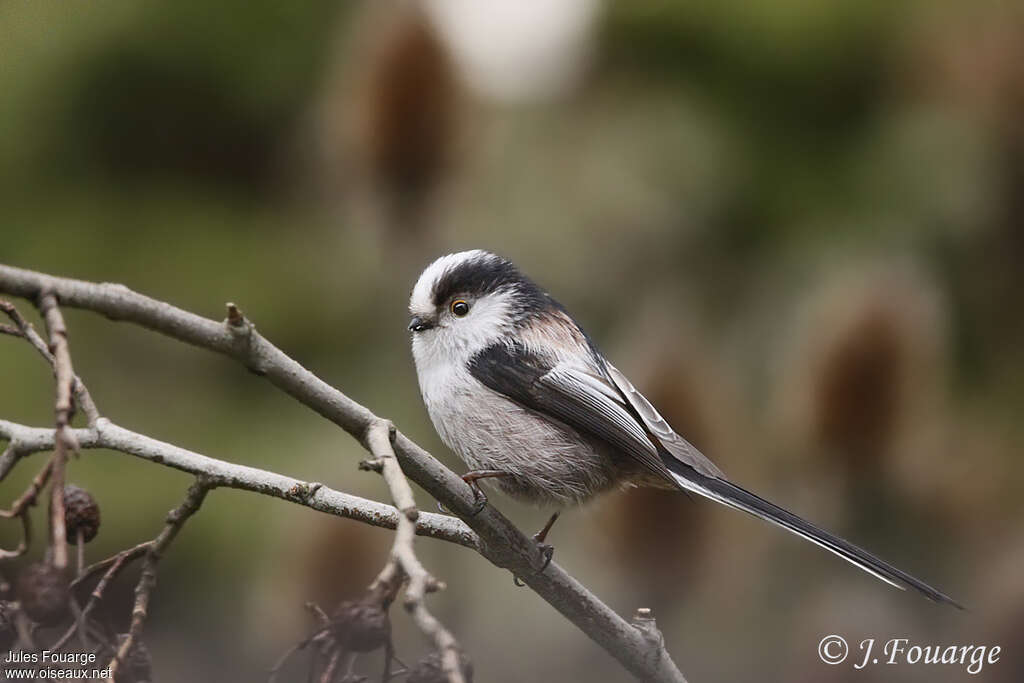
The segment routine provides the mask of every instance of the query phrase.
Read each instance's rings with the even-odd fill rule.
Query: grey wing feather
[[[600,367],[578,359],[562,360],[533,352],[523,345],[502,343],[490,346],[477,354],[469,364],[470,373],[487,387],[547,417],[560,421],[584,434],[594,437],[636,460],[644,469],[669,482],[675,481],[654,444],[620,392],[610,384]]]
[[[639,416],[647,429],[658,441],[668,453],[706,476],[725,479],[724,473],[695,447],[674,431],[648,400],[638,391],[626,377],[611,364],[605,361],[605,366],[610,379]]]
[[[671,481],[671,476],[644,428],[631,413],[621,393],[604,379],[573,363],[562,362],[538,379],[538,383],[554,395],[563,395],[584,409],[583,413],[588,416],[586,422],[590,432],[597,434],[634,457],[648,470]]]

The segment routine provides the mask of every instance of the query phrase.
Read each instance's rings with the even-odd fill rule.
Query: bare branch
[[[6,333],[23,338],[36,350],[51,367],[56,374],[56,361],[47,344],[31,324],[20,313],[14,305],[9,302],[0,300],[0,311],[4,312],[15,324],[16,328],[8,328]],[[89,425],[93,425],[100,416],[97,408],[84,384],[76,374],[74,378],[74,394],[79,407],[85,415]],[[8,326],[0,326],[1,332]],[[4,478],[1,470],[0,470],[0,479]]]
[[[0,510],[0,518],[20,518],[23,528],[23,537],[17,548],[12,551],[0,550],[0,559],[7,559],[20,556],[26,552],[31,541],[31,524],[29,514],[30,507],[35,505],[39,494],[50,479],[54,464],[54,457],[51,457],[19,498],[13,502],[11,508],[7,510]],[[11,437],[11,444],[15,444],[15,439]]]
[[[30,323],[26,320],[12,303],[4,300],[0,300],[0,310],[8,316],[14,324],[14,327],[3,326],[4,333],[23,338],[31,344],[49,363],[53,364],[53,358],[46,343]]]
[[[207,494],[215,485],[200,476],[189,489],[183,502],[168,514],[167,522],[163,530],[147,549],[141,576],[135,590],[135,600],[128,635],[121,644],[109,667],[108,683],[114,683],[119,669],[140,637],[148,614],[149,601],[157,580],[157,566],[163,553],[172,542],[189,518],[199,510]]]
[[[0,560],[5,560],[19,557],[27,551],[31,541],[31,520],[29,515],[24,513],[19,516],[22,526],[22,538],[17,547],[12,550],[8,550],[0,548]]]
[[[371,411],[323,381],[261,336],[239,312],[220,323],[137,293],[121,285],[95,283],[52,276],[0,264],[0,292],[35,300],[45,292],[55,293],[62,305],[90,310],[116,320],[129,321],[165,335],[234,358],[322,416],[334,422],[366,446],[365,437],[369,425],[378,419]],[[491,562],[520,576],[530,587],[641,680],[679,683],[685,680],[665,649],[652,653],[650,643],[639,630],[627,622],[553,562],[542,572],[535,571],[544,561],[537,546],[491,505],[473,516],[474,497],[463,481],[408,438],[397,432],[393,448],[404,473],[467,523],[479,536],[479,552]]]
[[[334,651],[329,660],[328,664],[320,678],[320,683],[330,683],[334,680],[335,675],[341,655],[341,651]]]
[[[116,567],[115,574],[127,563],[143,555],[152,545],[152,541],[146,541],[131,548],[122,551],[112,556],[86,567],[70,584],[70,588],[73,589],[101,571],[108,570],[103,577],[108,578],[110,568]],[[92,593],[102,593],[98,586],[103,583],[102,579]]]
[[[60,570],[68,566],[68,552],[66,539],[65,510],[63,493],[65,484],[66,463],[68,455],[66,434],[69,428],[65,425],[57,430],[56,435],[57,447],[52,460],[53,464],[52,472],[50,517],[51,542],[53,550],[53,565]]]
[[[76,620],[67,630],[50,648],[55,651],[60,650],[68,641],[75,632],[86,627],[88,617],[101,600],[106,589],[116,576],[133,560],[146,554],[155,542],[151,540],[137,545],[93,565],[80,572],[78,577],[70,584],[71,590],[93,575],[105,569],[104,574],[94,588],[86,605],[77,616]]]
[[[74,407],[72,397],[75,378],[68,342],[66,327],[54,293],[42,292],[39,298],[39,308],[45,319],[50,334],[50,351],[53,355],[56,384],[55,414],[56,418],[56,442],[51,479],[51,538],[53,550],[53,564],[57,569],[67,568],[68,558],[65,519],[64,490],[66,463],[70,455],[78,452],[78,445],[70,428]]]
[[[47,344],[31,324],[21,314],[13,304],[7,301],[0,300],[0,310],[14,323],[14,327],[2,326],[0,330],[26,340],[47,362],[56,375],[57,368],[56,361]],[[94,424],[99,415],[95,405],[85,386],[78,377],[74,375],[73,380],[74,389],[77,401],[87,415],[90,425]],[[17,442],[12,440],[0,456],[0,482],[6,477],[24,453]]]
[[[2,481],[21,457],[21,452],[16,442],[10,441],[2,453],[0,453],[0,481]]]
[[[308,482],[260,469],[216,459],[124,429],[101,417],[95,428],[74,429],[75,436],[82,449],[108,449],[135,456],[157,464],[214,480],[218,486],[250,491],[295,503],[318,511],[388,529],[396,529],[400,515],[393,506],[337,491],[321,484]],[[433,513],[420,513],[416,528],[417,534],[451,542],[472,549],[479,548],[478,537],[464,523],[454,517]],[[33,428],[0,419],[0,437],[19,443],[25,455],[54,448],[55,430],[51,428]],[[0,511],[0,516],[14,517],[13,513]],[[85,575],[93,571],[91,567],[86,569]]]
[[[40,471],[20,497],[14,501],[9,509],[5,510],[0,510],[0,518],[13,518],[22,515],[30,506],[34,505],[38,496],[43,487],[45,487],[50,477],[52,469],[52,458]],[[6,436],[5,431],[0,433]]]
[[[375,459],[366,463],[364,469],[374,469],[382,473],[396,507],[402,512],[389,560],[370,589],[394,581],[396,572],[404,573],[409,579],[403,604],[422,633],[430,638],[441,657],[442,667],[450,683],[464,683],[460,662],[460,648],[455,638],[426,608],[425,597],[427,593],[445,589],[445,585],[429,574],[415,555],[413,544],[418,513],[411,489],[395,457],[392,446],[395,431],[390,421],[378,420],[370,425],[365,440]]]

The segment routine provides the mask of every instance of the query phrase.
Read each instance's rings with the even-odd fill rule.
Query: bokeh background
[[[1021,409],[1024,392],[1024,14],[1010,2],[730,0],[724,2],[456,0],[424,2],[35,2],[0,3],[0,262],[64,275],[119,283],[215,318],[234,300],[270,339],[331,383],[378,412],[460,472],[430,426],[419,399],[404,325],[406,296],[421,267],[441,253],[481,246],[509,256],[570,308],[607,353],[683,432],[738,482],[853,540],[949,592],[971,608],[963,613],[893,590],[807,543],[706,501],[642,490],[611,495],[563,517],[553,535],[558,561],[622,614],[652,606],[674,657],[690,680],[1024,681],[1024,511]],[[358,593],[383,563],[392,535],[259,496],[218,490],[175,544],[161,571],[146,637],[159,681],[254,681],[311,627],[303,601],[333,602]],[[363,454],[351,438],[229,361],[94,315],[68,310],[75,367],[107,416],[122,425],[220,458],[272,469],[378,499],[387,497],[381,480],[354,467]],[[430,603],[473,655],[479,681],[628,681],[623,669],[534,595],[471,552],[426,540],[418,544],[425,563],[450,585]],[[92,561],[155,535],[189,478],[117,454],[89,451],[69,471],[101,501],[104,526],[88,550]],[[817,659],[817,642],[831,632],[851,639],[905,637],[918,644],[1001,644],[1002,660],[972,678],[956,666],[827,667]],[[52,376],[26,344],[0,338],[0,417],[40,425],[52,420]],[[399,612],[395,618],[399,657],[415,662],[427,646]],[[106,603],[113,619],[127,620],[135,574],[127,573]],[[495,495],[494,504],[531,531],[546,515]],[[0,485],[4,506],[21,490],[43,456],[34,457]],[[10,523],[0,528],[5,548],[17,539]],[[379,671],[377,654],[360,662],[361,671]]]

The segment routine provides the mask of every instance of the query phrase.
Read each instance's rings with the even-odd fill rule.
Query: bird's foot
[[[487,506],[488,502],[487,496],[478,484],[474,481],[472,482],[468,482],[474,494],[474,502],[471,511],[471,515],[475,517],[477,515]]]
[[[542,572],[551,564],[555,549],[553,545],[541,542],[538,542],[538,548],[544,561],[538,572]]]
[[[471,516],[476,516],[485,508],[488,502],[488,498],[478,483],[480,479],[501,477],[508,476],[508,473],[500,470],[473,470],[462,475],[462,479],[471,489],[474,495],[474,502],[471,511]]]
[[[543,560],[542,565],[537,569],[535,573],[541,573],[551,564],[555,549],[553,545],[542,542],[538,540],[538,534],[533,536],[534,541],[536,541],[538,550]],[[514,575],[513,578],[514,585],[518,587],[523,587],[526,585],[518,575]]]
[[[555,512],[542,529],[532,536],[543,559],[543,563],[537,571],[537,573],[542,573],[551,563],[554,553],[554,546],[545,542],[547,536],[560,514],[561,513]],[[525,585],[518,576],[514,576],[514,585],[521,587]]]

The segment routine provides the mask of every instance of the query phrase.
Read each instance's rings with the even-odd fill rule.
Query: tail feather
[[[947,603],[960,609],[965,608],[945,594],[855,545],[724,479],[707,476],[672,458],[666,458],[666,464],[681,487],[774,524],[822,547],[881,580],[902,590],[908,587],[915,589],[931,600],[941,603]]]

